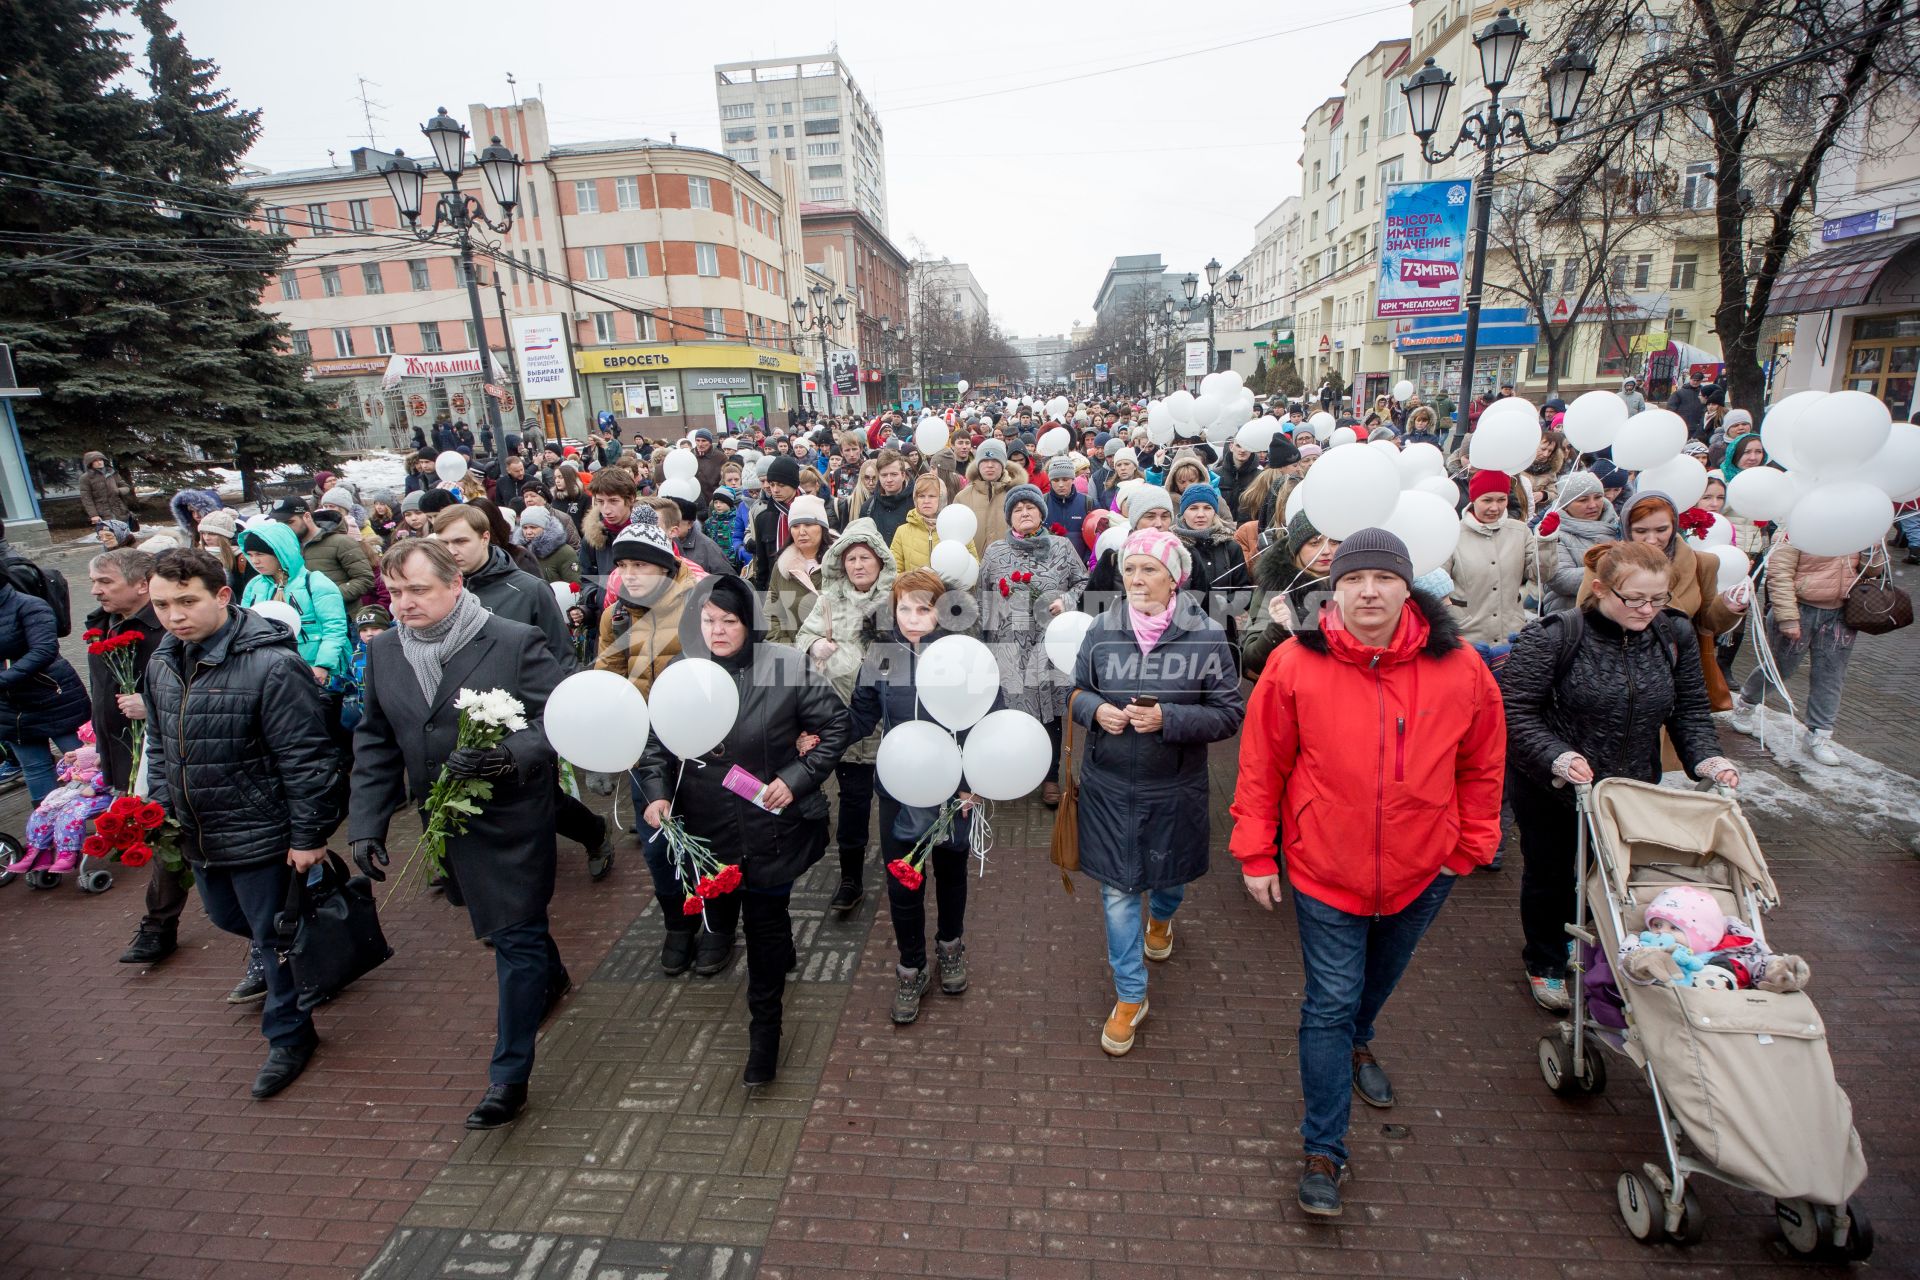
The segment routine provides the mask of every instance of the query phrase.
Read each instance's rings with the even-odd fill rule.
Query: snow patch
[[[1840,766],[1821,766],[1800,749],[1805,728],[1785,712],[1762,708],[1756,712],[1756,720],[1764,719],[1768,768],[1737,761],[1743,777],[1738,793],[1742,805],[1786,820],[1806,820],[1840,825],[1866,832],[1890,832],[1905,835],[1920,827],[1920,780],[1846,748],[1839,742],[1831,743],[1841,758]],[[1692,785],[1677,772],[1664,780],[1680,785]],[[1717,717],[1725,733],[1735,732],[1723,717]]]

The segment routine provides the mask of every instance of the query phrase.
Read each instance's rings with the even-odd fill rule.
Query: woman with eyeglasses
[[[1600,542],[1585,554],[1590,583],[1577,608],[1546,616],[1521,631],[1501,676],[1508,731],[1506,796],[1517,822],[1524,865],[1521,889],[1523,960],[1533,999],[1550,1012],[1570,1007],[1566,984],[1569,940],[1564,927],[1574,906],[1577,820],[1573,787],[1613,776],[1657,782],[1662,774],[1662,730],[1668,735],[1688,776],[1736,787],[1739,773],[1722,752],[1707,695],[1698,637],[1689,615],[1673,606],[1669,560],[1662,550],[1644,541]]]

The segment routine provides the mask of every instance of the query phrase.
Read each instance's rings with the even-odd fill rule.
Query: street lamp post
[[[1217,287],[1221,282],[1221,263],[1211,257],[1205,268],[1209,291],[1205,294],[1197,296],[1198,278],[1191,272],[1181,280],[1189,311],[1204,306],[1207,319],[1208,372],[1214,372],[1216,363],[1215,340],[1215,305],[1223,301],[1231,305],[1237,301],[1244,278],[1237,270],[1228,274],[1225,281],[1226,288],[1224,295]]]
[[[899,376],[894,366],[894,350],[896,343],[903,343],[908,335],[904,323],[895,324],[890,317],[882,316],[879,322],[883,361],[883,396],[889,403],[897,405],[899,401]]]
[[[477,226],[504,235],[511,227],[520,185],[520,160],[494,136],[476,158],[484,179],[503,215],[498,223],[487,217],[480,199],[459,189],[459,179],[466,166],[468,131],[443,108],[421,130],[431,144],[439,170],[448,178],[448,190],[436,197],[432,226],[422,229],[418,224],[422,210],[425,170],[399,150],[394,151],[383,173],[401,217],[419,241],[432,240],[446,226],[456,238],[481,363],[482,395],[496,442],[504,439],[497,398],[489,392],[494,376],[473,255],[472,235]]]
[[[1515,66],[1530,31],[1505,8],[1474,39],[1489,100],[1464,114],[1456,140],[1442,152],[1432,144],[1454,77],[1429,59],[1401,86],[1424,159],[1432,166],[1446,162],[1466,143],[1482,152],[1481,172],[1474,199],[1475,228],[1466,311],[1459,407],[1449,446],[1456,449],[1466,426],[1472,398],[1495,167],[1500,148],[1515,141],[1529,154],[1543,155],[1557,148],[1560,139],[1537,143],[1528,131],[1523,113],[1501,103],[1500,92],[1512,81]],[[1592,55],[1571,46],[1549,64],[1544,74],[1548,118],[1558,134],[1574,119],[1597,64]]]
[[[829,304],[826,286],[816,282],[809,287],[810,303],[806,297],[796,296],[792,303],[797,329],[813,329],[819,337],[821,356],[822,392],[827,415],[831,417],[833,386],[828,361],[828,335],[839,330],[845,324],[849,300],[842,294],[834,295]]]

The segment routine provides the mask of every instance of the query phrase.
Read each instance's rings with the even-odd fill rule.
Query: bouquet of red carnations
[[[146,638],[145,633],[135,630],[125,630],[110,636],[101,628],[90,628],[82,634],[89,655],[104,657],[113,675],[118,693],[133,694],[138,692],[139,671],[137,648]],[[145,727],[144,720],[131,720],[131,751],[137,760],[143,743]]]
[[[952,839],[956,816],[965,808],[966,801],[957,796],[940,807],[930,825],[905,855],[888,863],[886,868],[892,876],[910,890],[919,889],[924,882],[924,872],[927,860],[933,848]]]
[[[89,858],[117,861],[128,867],[141,867],[158,858],[163,867],[178,876],[185,887],[193,885],[193,877],[179,848],[178,827],[159,803],[130,795],[115,797],[106,810],[94,818],[94,834],[86,837],[82,844],[82,854]]]
[[[744,879],[739,865],[723,863],[712,851],[708,842],[689,833],[680,819],[670,813],[661,822],[656,837],[666,840],[669,858],[680,883],[691,888],[682,908],[685,915],[703,915],[708,901],[738,889]]]

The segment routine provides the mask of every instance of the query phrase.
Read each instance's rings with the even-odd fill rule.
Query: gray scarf
[[[446,660],[474,637],[491,615],[475,594],[463,589],[452,612],[438,622],[418,629],[402,625],[399,629],[402,651],[419,685],[424,700],[431,705],[439,688]]]

